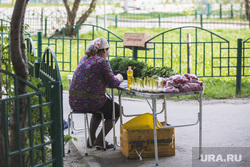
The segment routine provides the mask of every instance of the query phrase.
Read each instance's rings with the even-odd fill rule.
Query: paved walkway
[[[250,99],[231,99],[229,100],[203,100],[203,136],[202,143],[203,147],[226,147],[230,148],[245,147],[250,147],[250,109]],[[148,167],[155,166],[155,158],[143,158],[142,160],[136,159],[127,159],[120,151],[118,146],[116,150],[110,149],[104,151],[96,150],[95,148],[89,149],[89,156],[84,156],[84,131],[74,132],[73,136],[79,140],[73,143],[76,149],[73,151],[78,151],[84,160],[79,166],[104,167],[110,167],[114,166],[125,167],[129,166]],[[175,129],[176,143],[176,155],[171,157],[159,157],[159,166],[171,166],[185,167],[192,166],[192,151],[193,147],[198,147],[199,143],[198,137],[199,127],[197,124],[196,126],[184,127]],[[172,124],[172,125],[193,123],[197,120],[198,106],[198,101],[167,101],[168,122]],[[129,114],[136,112],[142,113],[147,112],[151,112],[147,102],[142,99],[135,99],[125,97],[127,98],[123,98],[123,104],[125,112]],[[66,119],[69,111],[68,98],[68,92],[64,91],[64,116]],[[83,116],[79,115],[74,117],[75,125],[76,128],[83,128]],[[237,164],[237,166],[245,165],[250,166],[250,159],[249,161],[250,152],[249,150],[248,154],[244,153],[242,158],[245,164]],[[120,132],[119,121],[116,125],[116,135],[119,144],[120,142]],[[109,133],[106,139],[110,142],[113,142],[113,133]],[[220,166],[236,166],[235,162],[233,163],[224,163]],[[161,105],[163,101],[159,100],[157,102],[157,107]],[[194,160],[198,161],[198,154],[196,154]],[[163,119],[163,115],[158,117],[161,122]],[[124,118],[125,123],[130,118]],[[67,144],[66,149],[67,151],[68,145]],[[64,163],[66,167],[68,165]]]

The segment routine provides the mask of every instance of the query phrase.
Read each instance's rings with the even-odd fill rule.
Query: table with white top
[[[126,81],[122,83],[121,83],[119,87],[117,88],[118,92],[120,109],[120,121],[122,125],[122,116],[124,116],[122,104],[122,92],[125,92],[131,95],[139,96],[147,98],[150,98],[152,101],[152,107],[148,101],[148,103],[150,106],[152,111],[153,117],[153,124],[154,130],[153,128],[154,135],[154,139],[155,159],[155,165],[157,166],[159,165],[158,158],[157,134],[156,127],[161,128],[170,128],[192,126],[199,124],[199,158],[200,158],[202,151],[202,97],[203,91],[191,91],[187,92],[171,93],[159,93],[141,92],[133,90],[128,90],[127,86],[127,82]],[[167,117],[166,106],[166,98],[170,97],[179,96],[185,96],[188,95],[198,95],[199,109],[197,120],[196,122],[190,124],[176,125],[160,127],[157,124],[157,115],[163,112],[164,110],[165,116],[165,122]],[[162,99],[164,100],[163,107],[162,111],[157,113],[156,107],[157,107],[156,103],[158,99]],[[117,141],[116,142],[115,129],[115,112],[113,112],[113,130],[114,149],[116,149]],[[114,94],[113,89],[111,91],[112,99],[114,99]],[[113,111],[115,110],[114,100],[113,101]],[[133,115],[128,115],[131,116],[137,116],[137,114]]]

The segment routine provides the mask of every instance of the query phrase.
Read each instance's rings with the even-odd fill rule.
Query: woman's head
[[[91,41],[86,50],[85,53],[88,57],[93,56],[97,54],[99,56],[103,58],[107,58],[108,57],[108,53],[109,47],[107,40],[102,37],[98,38],[94,39],[96,40]]]

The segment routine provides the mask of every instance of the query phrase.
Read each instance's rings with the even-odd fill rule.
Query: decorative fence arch
[[[61,92],[57,92],[61,95],[61,100],[62,98],[62,90],[63,90],[61,77],[58,64],[57,62],[57,58],[52,48],[50,47],[48,47],[44,50],[42,59],[40,63],[39,68],[38,75],[39,73],[38,79],[39,77],[42,81],[44,85],[45,89],[45,94],[44,94],[48,101],[50,101],[51,94],[50,89],[50,82],[55,82],[59,84],[58,86],[60,87]],[[62,103],[60,107],[62,108]]]
[[[242,61],[242,75],[245,76],[250,76],[250,36],[249,38],[243,41],[243,46]]]
[[[162,66],[166,66],[170,67],[175,71],[179,73],[191,73],[195,74],[200,77],[215,77],[232,76],[236,76],[237,68],[237,50],[230,48],[230,42],[224,38],[212,32],[202,28],[198,27],[186,26],[188,27],[181,27],[169,30],[157,35],[146,42],[145,46],[151,45],[150,49],[145,51],[145,59],[148,64],[158,67]],[[203,36],[207,36],[209,40],[205,40]]]
[[[90,42],[91,41],[96,38],[101,37],[102,37],[106,38],[109,43],[110,50],[109,51],[109,58],[120,56],[125,57],[123,56],[129,55],[129,51],[125,50],[123,46],[123,39],[112,32],[104,28],[95,25],[87,24],[82,24],[80,25],[76,25],[65,28],[49,37],[48,40],[48,44],[52,47],[55,52],[57,56],[59,67],[61,71],[68,72],[73,72],[79,62],[81,57],[84,56],[86,48]],[[77,29],[77,35],[74,37],[67,37],[66,35],[66,31],[71,28],[73,28]],[[79,34],[84,32],[84,35]]]

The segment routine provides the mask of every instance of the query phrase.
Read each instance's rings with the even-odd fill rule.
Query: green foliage
[[[175,73],[171,68],[167,67],[162,67],[158,68],[146,66],[145,69],[144,67],[141,73],[142,73],[142,78],[149,76],[147,77],[157,76],[162,77],[166,78],[164,77],[169,77],[174,75],[178,73]]]
[[[134,77],[141,77],[142,75],[141,73],[142,69],[147,65],[143,62],[142,62],[126,58],[119,57],[115,57],[117,58],[112,59],[109,61],[112,69],[113,71],[118,70],[126,72],[128,68],[128,66],[132,66],[133,73]]]
[[[69,135],[65,135],[64,138],[64,140],[65,144],[73,140],[76,141],[77,141],[79,140],[75,137],[73,137]]]
[[[126,72],[128,68],[128,66],[132,66],[133,72],[135,78],[140,78],[156,76],[164,77],[168,77],[176,74],[171,68],[167,67],[159,67],[161,68],[147,66],[147,64],[143,62],[130,59],[121,57],[117,57],[113,59],[112,59],[109,61],[112,69],[113,71],[118,70]]]

